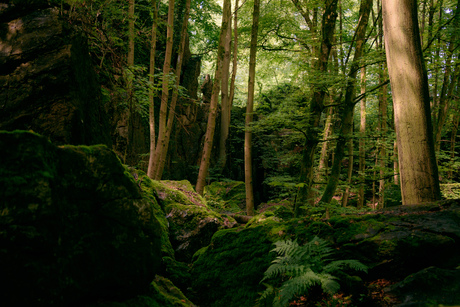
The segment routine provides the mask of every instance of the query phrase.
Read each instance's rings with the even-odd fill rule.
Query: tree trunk
[[[176,89],[173,91],[170,105],[164,139],[163,141],[157,145],[156,152],[157,162],[155,172],[155,177],[157,180],[161,180],[165,164],[167,154],[169,146],[169,142],[172,129],[175,117],[175,111],[178,98],[178,88],[180,84],[180,80],[186,41],[187,35],[187,31],[191,0],[186,0],[185,5],[185,9],[183,22],[181,32],[181,38],[178,52],[178,56],[176,66],[176,75],[175,73]]]
[[[251,216],[254,215],[254,201],[252,175],[252,136],[251,125],[253,118],[254,89],[255,85],[255,72],[256,64],[257,42],[259,19],[259,6],[260,0],[254,0],[253,18],[253,22],[251,34],[251,39],[250,54],[249,67],[248,90],[248,96],[246,113],[245,126],[244,158],[245,162],[245,177],[246,199],[246,209],[247,215]]]
[[[224,54],[224,48],[225,38],[230,17],[231,9],[230,0],[224,0],[223,12],[221,29],[218,50],[215,76],[212,91],[210,106],[203,150],[196,186],[196,191],[201,195],[203,195],[206,178],[208,174],[209,167],[215,129],[215,123],[217,108],[218,97],[220,92],[222,73],[222,65]]]
[[[229,102],[230,107],[229,114],[229,118],[231,118],[231,110],[233,103],[235,88],[235,83],[237,70],[237,66],[238,44],[238,10],[238,5],[239,1],[237,0],[235,2],[234,20],[233,31],[234,31],[233,38],[233,45],[232,66],[232,73],[230,85]]]
[[[229,133],[230,123],[230,110],[229,87],[229,80],[230,60],[231,36],[231,21],[229,24],[225,40],[222,74],[221,104],[221,125],[219,145],[219,157],[218,161],[219,167],[222,173],[226,163],[227,153],[227,141]]]
[[[128,130],[127,142],[124,155],[124,162],[126,163],[128,155],[130,155],[132,151],[132,146],[134,129],[133,118],[132,114],[134,111],[134,96],[132,78],[132,73],[130,70],[134,64],[135,50],[134,52],[135,44],[135,33],[134,29],[135,17],[135,0],[129,0],[128,7],[128,47],[127,64],[128,70],[126,75],[128,104],[128,112],[127,116]]]
[[[161,148],[164,147],[166,136],[166,124],[168,108],[169,92],[169,75],[171,67],[171,61],[173,46],[174,18],[174,12],[175,0],[169,0],[168,17],[167,29],[166,46],[164,63],[163,67],[162,90],[160,109],[159,118],[157,147],[155,151],[154,164],[154,175],[155,179],[159,179],[158,168],[160,162],[160,158]]]
[[[329,204],[335,192],[338,184],[342,161],[344,156],[344,150],[346,143],[353,133],[353,113],[355,104],[354,100],[355,92],[356,77],[359,70],[359,61],[364,49],[364,41],[371,8],[372,8],[372,0],[362,0],[360,8],[360,17],[356,32],[356,45],[353,59],[348,76],[344,105],[342,110],[341,119],[341,127],[335,150],[334,162],[331,169],[331,173],[325,190],[322,196],[321,201]]]
[[[309,108],[309,126],[305,132],[306,138],[304,147],[302,151],[302,156],[300,174],[300,181],[302,184],[299,188],[297,198],[295,205],[295,215],[299,217],[300,211],[300,206],[307,203],[313,181],[314,157],[319,140],[319,130],[318,128],[324,107],[324,100],[327,90],[321,84],[313,85],[313,94]],[[325,11],[323,15],[321,29],[322,37],[321,44],[316,56],[319,60],[315,63],[315,67],[318,72],[326,73],[327,69],[329,57],[331,51],[337,16],[337,6],[338,0],[325,0]]]
[[[353,139],[349,139],[348,144],[348,161],[347,182],[347,186],[342,199],[342,206],[345,207],[348,205],[348,201],[350,193],[350,187],[352,182],[353,164]]]
[[[412,0],[383,0],[383,16],[386,56],[392,90],[395,118],[395,127],[397,138],[398,153],[400,170],[401,190],[403,205],[416,204],[439,200],[440,196],[439,180],[433,141],[429,101],[428,82],[421,46],[417,17],[417,2]]]
[[[456,137],[459,125],[460,117],[460,115],[457,110],[457,112],[454,116],[452,125],[451,138],[451,145],[450,152],[451,150],[450,156],[452,165],[453,165],[455,157]],[[453,179],[453,167],[450,167],[448,174],[448,179]]]
[[[151,38],[150,62],[149,73],[149,80],[151,88],[149,90],[149,117],[150,139],[150,153],[147,174],[150,178],[154,179],[154,163],[155,141],[156,136],[155,133],[155,129],[154,106],[154,101],[155,93],[153,89],[154,82],[155,66],[155,62],[157,27],[157,13],[156,0],[152,0],[153,20]]]
[[[366,158],[365,149],[365,139],[364,139],[366,131],[366,97],[364,96],[360,103],[360,128],[359,151],[359,172],[360,182],[358,196],[358,202],[357,206],[359,209],[364,207],[365,201],[365,156]],[[362,66],[361,71],[361,94],[364,95],[366,91],[366,68]]]
[[[379,102],[379,114],[380,136],[379,163],[379,171],[380,175],[379,186],[379,200],[378,209],[384,209],[385,181],[386,156],[386,149],[387,119],[387,95],[388,91],[387,89],[387,85],[383,85],[381,92],[381,98]],[[383,82],[383,75],[386,71],[384,67],[382,67],[381,82]]]

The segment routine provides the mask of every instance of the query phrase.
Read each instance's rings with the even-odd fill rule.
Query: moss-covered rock
[[[269,253],[272,247],[272,241],[269,234],[273,225],[268,224],[253,227],[223,230],[218,231],[213,237],[211,243],[206,249],[200,250],[199,255],[192,268],[192,291],[189,295],[190,299],[201,306],[233,306],[237,307],[254,306],[259,293],[264,290],[264,286],[259,283],[275,255]]]
[[[157,275],[151,284],[149,293],[137,297],[123,302],[103,302],[87,306],[90,307],[193,307],[195,305],[187,299],[184,295],[169,279]]]
[[[152,184],[156,191],[158,198],[161,200],[164,210],[166,205],[178,203],[185,205],[194,205],[204,207],[208,207],[205,199],[195,191],[189,181],[185,180],[179,181],[172,181],[164,180],[162,181],[153,181]]]
[[[0,132],[0,154],[2,158],[0,169],[0,273],[2,280],[2,304],[9,306],[62,306],[82,303],[101,298],[126,298],[133,297],[147,290],[161,263],[160,243],[161,227],[153,212],[149,201],[141,197],[140,190],[134,179],[121,164],[115,154],[105,146],[68,146],[56,147],[45,138],[31,132],[18,131],[14,132]]]
[[[213,208],[220,212],[227,212],[236,213],[240,212],[245,209],[245,183],[240,181],[230,181],[218,182],[216,181],[205,187],[204,191],[204,195],[209,204],[212,204]]]
[[[421,306],[419,307],[438,306],[447,304],[450,306],[460,304],[460,269],[455,269],[451,270],[434,267],[429,267],[408,276],[403,280],[386,289],[386,293],[396,296],[399,300],[400,304],[397,306]]]
[[[175,204],[170,204],[166,206],[167,217],[169,222],[170,238],[171,243],[175,251],[177,261],[190,262],[194,253],[203,247],[209,244],[214,233],[220,229],[225,228],[231,228],[237,224],[231,217],[222,216],[206,207],[193,205],[185,205],[177,203]]]

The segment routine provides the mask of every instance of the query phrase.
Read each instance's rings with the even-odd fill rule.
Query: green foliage
[[[441,192],[443,197],[447,199],[460,199],[460,183],[449,183],[447,184],[441,184]]]
[[[267,284],[267,290],[260,296],[260,301],[273,300],[273,306],[287,307],[289,303],[296,295],[304,294],[315,285],[321,286],[322,290],[329,294],[336,293],[340,287],[338,280],[333,274],[339,273],[345,269],[349,269],[367,272],[367,267],[356,260],[331,260],[334,250],[325,240],[316,237],[301,247],[296,241],[289,240],[275,242],[275,248],[270,251],[277,253],[278,256],[264,274],[264,277],[261,282],[272,279],[281,278],[282,284],[279,289]]]

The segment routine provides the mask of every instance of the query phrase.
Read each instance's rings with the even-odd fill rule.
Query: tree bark
[[[233,31],[234,32],[233,37],[233,45],[232,66],[232,73],[230,85],[229,100],[230,110],[229,114],[229,118],[231,118],[231,110],[233,103],[235,88],[235,83],[237,70],[237,66],[238,44],[238,8],[239,10],[238,5],[239,1],[237,0],[235,2],[234,20]]]
[[[163,67],[162,90],[159,118],[157,147],[155,151],[154,164],[154,175],[155,179],[158,179],[158,166],[160,162],[160,157],[161,149],[164,145],[166,137],[166,124],[168,108],[169,92],[169,75],[171,67],[171,61],[173,45],[174,21],[174,12],[175,0],[169,0],[168,17],[167,29],[166,46],[164,63]]]
[[[360,182],[358,196],[358,201],[357,205],[358,209],[364,208],[365,200],[365,156],[366,158],[365,149],[365,141],[364,137],[366,132],[366,97],[364,96],[360,103],[360,128],[359,151],[359,174]],[[362,66],[361,71],[361,94],[364,95],[366,91],[366,68]]]
[[[152,0],[153,18],[153,22],[151,32],[151,42],[150,59],[149,76],[149,80],[151,87],[149,90],[149,120],[150,142],[150,153],[147,174],[150,178],[154,179],[154,163],[155,141],[156,137],[155,132],[154,104],[154,98],[156,94],[153,89],[155,69],[155,62],[157,27],[157,13],[156,0]]]
[[[128,109],[127,119],[128,127],[127,145],[125,149],[124,160],[126,164],[127,157],[132,151],[132,144],[134,136],[134,125],[133,121],[134,103],[134,96],[132,78],[132,72],[128,71],[134,66],[135,49],[135,33],[134,29],[135,23],[135,0],[129,0],[128,5],[128,46],[127,65],[128,69],[126,77],[127,85]]]
[[[402,199],[403,205],[417,204],[439,200],[440,196],[439,180],[433,141],[429,101],[428,82],[421,46],[417,17],[417,2],[412,0],[383,0],[383,15],[386,56],[392,90],[399,161]]]
[[[222,76],[221,103],[221,127],[219,145],[219,157],[218,161],[219,167],[222,173],[226,163],[227,153],[227,141],[229,133],[230,123],[230,110],[229,87],[229,80],[230,60],[231,36],[231,22],[229,22],[225,40],[223,65]]]
[[[202,156],[196,186],[196,191],[201,195],[203,195],[206,178],[208,174],[209,167],[215,129],[215,123],[218,98],[220,91],[222,75],[222,64],[224,53],[224,46],[225,38],[230,17],[231,7],[230,0],[224,0],[223,12],[221,29],[218,49],[217,58],[216,69],[212,92],[206,132]]]
[[[256,58],[257,48],[257,41],[259,21],[259,8],[260,0],[254,0],[253,21],[251,35],[250,55],[249,66],[248,91],[248,96],[246,112],[245,127],[244,157],[245,163],[245,179],[246,201],[246,209],[247,215],[251,216],[254,215],[254,204],[252,168],[252,132],[251,124],[253,120],[253,111],[255,79]]]
[[[385,181],[386,156],[386,148],[387,118],[387,95],[388,91],[387,89],[387,85],[383,85],[381,92],[381,96],[379,102],[379,124],[380,128],[379,161],[379,171],[380,175],[379,186],[379,200],[378,209],[384,209]],[[384,67],[382,67],[381,78],[381,82],[383,82],[383,75],[386,71]]]
[[[176,106],[178,98],[178,88],[180,84],[180,80],[185,49],[185,45],[187,36],[187,31],[191,0],[186,0],[185,5],[185,9],[183,22],[181,32],[181,38],[179,46],[178,55],[176,66],[175,83],[176,81],[176,89],[173,91],[169,110],[166,128],[164,138],[157,146],[155,154],[158,160],[157,160],[155,172],[155,177],[157,180],[161,180],[163,172],[165,165],[166,158],[169,146],[170,137],[174,122]]]

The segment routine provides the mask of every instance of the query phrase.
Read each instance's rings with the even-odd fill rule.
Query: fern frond
[[[297,295],[306,294],[309,288],[316,284],[321,284],[321,278],[313,271],[310,270],[301,275],[288,280],[281,285],[280,291],[274,301],[274,307],[278,306],[283,307],[288,306],[289,302]]]
[[[335,260],[337,261],[333,261],[328,264],[323,268],[324,272],[328,273],[332,273],[336,272],[341,271],[345,268],[347,268],[358,271],[363,271],[367,274],[368,267],[357,260]]]
[[[275,248],[270,251],[275,252],[279,254],[279,255],[283,255],[290,254],[294,251],[299,247],[299,244],[296,242],[298,241],[286,240],[282,240],[274,243],[275,244]]]
[[[267,299],[269,295],[274,296],[273,306],[278,306],[285,307],[297,295],[305,294],[314,285],[320,285],[324,292],[332,294],[337,292],[340,287],[336,277],[331,274],[341,271],[346,268],[367,272],[367,267],[356,260],[339,260],[333,261],[331,258],[335,251],[326,240],[316,237],[301,247],[296,241],[289,240],[276,242],[275,247],[272,251],[277,253],[278,255],[264,274],[261,283],[266,280],[281,276],[289,278],[283,282],[277,293],[274,287],[269,288],[263,293],[261,298]]]

